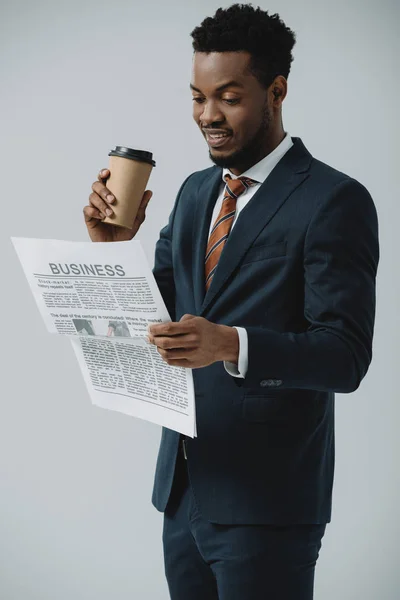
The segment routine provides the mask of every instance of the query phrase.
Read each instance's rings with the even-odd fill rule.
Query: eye
[[[224,99],[224,103],[225,102],[229,105],[234,105],[239,103],[241,101],[238,99]],[[200,104],[204,102],[204,98],[197,97],[193,97],[192,99],[195,103]]]

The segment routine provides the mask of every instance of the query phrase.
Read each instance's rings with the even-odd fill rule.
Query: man
[[[248,5],[234,5],[208,18],[192,32],[194,53],[192,78],[193,116],[207,142],[213,166],[190,175],[181,185],[168,224],[162,229],[156,246],[154,274],[173,322],[151,326],[148,337],[168,364],[194,369],[198,438],[191,439],[163,427],[152,500],[157,509],[164,512],[163,539],[166,575],[172,600],[310,600],[313,596],[315,567],[327,523],[331,521],[331,503],[334,467],[334,394],[357,390],[370,365],[375,311],[375,282],[379,256],[377,216],[373,200],[362,183],[312,157],[299,137],[290,137],[282,125],[282,104],[285,100],[295,35],[277,16]],[[131,239],[143,222],[151,191],[146,190],[133,232],[104,225],[101,219],[113,209],[105,184],[108,172],[101,172],[84,211],[89,234],[94,241]]]

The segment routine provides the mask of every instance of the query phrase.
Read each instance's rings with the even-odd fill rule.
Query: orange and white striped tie
[[[221,209],[212,228],[208,241],[205,259],[205,284],[206,290],[208,290],[217,267],[218,262],[227,239],[235,216],[237,197],[252,185],[258,182],[246,177],[240,177],[233,180],[228,173],[225,177],[226,185],[224,196]]]

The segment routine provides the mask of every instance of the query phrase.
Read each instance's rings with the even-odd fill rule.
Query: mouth
[[[212,134],[208,132],[205,132],[206,139],[209,145],[214,148],[219,147],[221,147],[228,143],[232,136],[233,135],[224,133],[225,134],[219,133]]]

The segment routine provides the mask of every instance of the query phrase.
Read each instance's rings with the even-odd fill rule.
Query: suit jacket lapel
[[[193,225],[193,246],[192,265],[193,285],[196,309],[198,315],[204,299],[205,291],[205,272],[204,259],[206,252],[210,224],[214,206],[219,194],[220,187],[223,182],[221,168],[215,168],[205,182],[199,187]]]
[[[202,316],[234,270],[256,237],[268,223],[290,195],[308,176],[308,172],[312,156],[305,147],[300,138],[292,137],[294,144],[279,162],[248,203],[241,212],[228,238],[209,288],[205,295],[204,268],[204,261],[212,212],[217,198],[220,185],[222,181],[222,170],[218,167],[215,174],[204,184],[200,186],[195,218],[199,224],[199,231],[194,245],[193,268],[193,281],[197,314]]]

